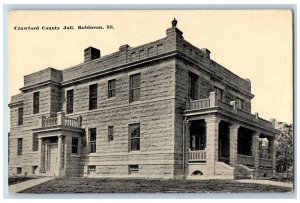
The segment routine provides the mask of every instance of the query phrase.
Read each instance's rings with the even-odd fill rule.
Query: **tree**
[[[288,173],[288,169],[292,167],[293,167],[293,128],[292,124],[290,125],[289,125],[285,123],[279,127],[277,129],[281,131],[276,138],[277,143],[276,162],[276,172],[281,173]]]

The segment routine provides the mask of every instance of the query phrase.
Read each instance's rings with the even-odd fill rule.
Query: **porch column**
[[[56,176],[60,176],[61,168],[62,162],[61,164],[62,156],[62,135],[59,135],[58,138],[58,145],[57,158],[56,173],[55,172]]]
[[[259,137],[260,133],[256,132],[254,132],[252,138],[252,156],[254,156],[254,177],[252,178],[257,179],[258,179],[259,175]]]
[[[213,118],[209,118],[205,119],[206,123],[206,134],[207,140],[206,155],[207,171],[207,175],[215,175],[215,162],[219,161],[218,160],[218,135],[219,123],[222,120],[216,117],[211,117]]]
[[[38,151],[39,149],[38,154],[39,158],[38,161],[39,159],[38,165],[39,169],[39,173],[41,173],[45,172],[44,158],[43,147],[43,142],[42,138],[39,137],[38,140]]]
[[[186,178],[189,173],[188,165],[189,161],[189,151],[190,135],[190,121],[188,120],[184,120],[184,124],[185,132],[183,139],[183,153],[184,151],[183,158],[183,175],[184,179]]]
[[[70,170],[69,172],[70,166],[70,161],[71,161],[70,159],[72,147],[71,143],[72,144],[71,136],[67,136],[66,134],[64,141],[65,139],[64,148],[65,146],[64,151],[64,174],[65,176],[69,176],[70,174]]]
[[[272,161],[272,176],[275,176],[276,168],[276,150],[275,141],[275,137],[270,138],[268,139],[269,141],[269,154]]]
[[[230,134],[229,138],[230,142],[230,160],[229,162],[232,167],[235,167],[237,163],[237,153],[238,137],[238,130],[240,126],[237,124],[232,124],[230,127]]]

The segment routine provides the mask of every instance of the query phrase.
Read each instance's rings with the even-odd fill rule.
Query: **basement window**
[[[22,167],[17,167],[17,174],[22,174]]]
[[[88,174],[95,174],[96,170],[96,166],[95,165],[91,165],[89,166],[88,167]]]
[[[139,165],[130,165],[128,166],[129,170],[129,174],[133,174],[138,173],[139,169]]]

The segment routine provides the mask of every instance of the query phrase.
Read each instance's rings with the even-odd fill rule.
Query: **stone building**
[[[174,178],[251,178],[270,177],[274,174],[275,158],[274,137],[277,132],[271,122],[265,120],[251,113],[251,100],[254,96],[251,92],[250,80],[241,78],[210,59],[210,52],[207,48],[200,49],[185,40],[181,31],[176,27],[177,21],[174,19],[164,38],[136,47],[125,45],[120,46],[119,51],[106,56],[101,56],[100,50],[90,47],[84,50],[84,62],[76,66],[60,70],[49,68],[25,76],[21,93],[11,97],[10,108],[9,175],[112,177]],[[259,141],[262,137],[268,139],[268,156],[264,158],[259,156]]]

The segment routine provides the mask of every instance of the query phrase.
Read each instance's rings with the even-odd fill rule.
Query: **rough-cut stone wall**
[[[96,165],[96,176],[112,176],[125,174],[128,175],[128,165],[139,164],[139,173],[135,175],[142,177],[147,177],[151,174],[154,177],[163,177],[172,178],[174,165],[174,139],[175,79],[175,60],[170,58],[162,61],[150,63],[142,67],[108,77],[102,78],[90,82],[67,88],[63,90],[64,95],[68,89],[74,88],[74,113],[67,116],[71,116],[82,115],[82,127],[86,129],[86,140],[88,141],[89,128],[97,128],[97,152],[92,154],[88,154],[88,144],[82,148],[83,157],[82,162],[86,165]],[[140,100],[129,104],[129,79],[131,74],[141,73],[141,93]],[[129,151],[129,144],[128,125],[134,123],[140,123],[140,151]],[[97,94],[97,110],[88,110],[89,92],[89,85],[98,83]],[[108,81],[112,79],[116,79],[116,97],[112,98],[108,98],[107,94]],[[114,137],[113,141],[108,142],[108,126],[114,126]],[[64,99],[63,107],[64,111],[66,107],[66,102]]]
[[[57,70],[52,68],[47,68],[45,69],[40,71],[24,76],[24,86],[26,87],[32,85],[36,85],[36,84],[48,81],[61,82],[62,80],[62,72],[61,70]]]
[[[40,115],[50,115],[51,88],[49,86],[41,88],[32,90],[22,94],[22,98],[23,104],[15,105],[11,106],[10,111],[11,124],[10,133],[10,161],[9,165],[10,169],[10,175],[16,174],[16,167],[22,167],[22,172],[23,176],[25,173],[28,175],[32,174],[32,167],[38,165],[38,152],[33,150],[33,136],[32,129],[37,128],[40,117]],[[40,100],[39,104],[40,110],[38,114],[33,114],[33,92],[37,91],[41,92],[40,93]],[[22,155],[18,156],[17,153],[17,138],[23,138],[23,151]],[[18,126],[18,108],[23,107],[24,116],[23,117],[23,125]],[[12,100],[12,103],[16,101],[17,100]]]
[[[176,92],[176,100],[175,131],[175,158],[177,166],[178,171],[175,171],[176,174],[182,174],[182,165],[182,126],[183,118],[182,113],[186,108],[186,99],[188,98],[189,84],[189,73],[191,72],[198,75],[198,82],[197,86],[199,87],[197,91],[198,99],[208,98],[211,91],[214,91],[215,86],[224,88],[223,94],[224,102],[228,103],[233,100],[238,96],[243,99],[245,99],[245,107],[246,105],[245,111],[251,112],[250,104],[250,100],[244,97],[239,94],[233,89],[225,84],[215,79],[213,75],[210,75],[202,69],[196,66],[191,63],[179,58],[180,59],[176,59],[176,84],[175,88]],[[232,80],[237,76],[233,75]],[[240,91],[244,91],[242,88]]]

